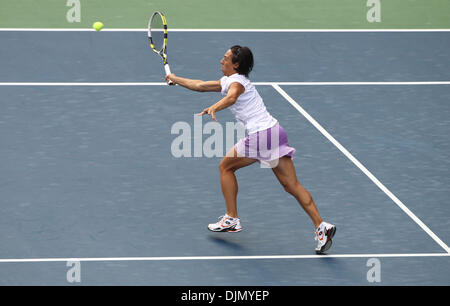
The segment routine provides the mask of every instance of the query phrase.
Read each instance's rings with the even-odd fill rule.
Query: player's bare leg
[[[238,157],[234,147],[233,147],[222,160],[219,166],[221,185],[222,191],[225,201],[226,205],[227,215],[234,218],[237,218],[237,201],[238,185],[235,173],[240,168],[248,166],[256,162],[258,160],[245,157]]]
[[[312,197],[308,191],[301,185],[297,178],[295,168],[292,161],[290,157],[285,156],[280,158],[277,166],[272,169],[279,181],[286,191],[295,197],[301,206],[309,216],[314,224],[316,228],[322,223],[322,219],[314,202]]]
[[[316,206],[310,194],[298,181],[293,163],[290,157],[285,156],[279,159],[278,166],[272,169],[274,173],[286,191],[294,196],[308,215],[309,215],[315,227],[315,238],[318,243],[315,249],[316,253],[321,254],[329,249],[332,244],[332,239],[336,231],[336,227],[332,224],[323,222]]]

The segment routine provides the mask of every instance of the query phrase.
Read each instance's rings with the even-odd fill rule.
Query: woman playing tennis
[[[220,218],[219,222],[207,225],[209,230],[217,232],[238,232],[242,230],[242,226],[237,214],[237,198],[238,186],[235,174],[237,170],[257,162],[270,167],[277,178],[286,191],[296,198],[299,203],[311,219],[315,227],[315,238],[318,242],[315,252],[320,253],[327,251],[331,246],[336,227],[323,221],[310,194],[298,181],[292,159],[295,152],[295,148],[289,147],[286,133],[276,119],[270,115],[255,87],[248,78],[254,63],[252,51],[248,48],[237,45],[227,50],[220,62],[223,76],[219,81],[206,81],[183,78],[172,74],[166,75],[166,80],[195,91],[204,92],[221,92],[224,97],[216,103],[202,111],[199,115],[209,114],[216,121],[216,113],[226,108],[230,109],[238,121],[245,126],[248,136],[238,141],[222,160],[219,166],[222,192],[225,200],[226,208],[226,214]]]

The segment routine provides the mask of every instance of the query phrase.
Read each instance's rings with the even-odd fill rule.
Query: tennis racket
[[[161,12],[157,11],[152,14],[149,20],[148,27],[148,37],[150,46],[154,52],[158,54],[162,58],[165,71],[166,75],[172,74],[171,73],[167,58],[167,38],[168,34],[166,18]],[[173,81],[169,81],[168,85],[174,85]]]

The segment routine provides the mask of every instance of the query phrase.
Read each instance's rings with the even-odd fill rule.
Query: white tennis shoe
[[[239,218],[232,218],[226,214],[223,216],[219,217],[220,221],[216,223],[210,224],[208,225],[208,229],[215,232],[238,232],[242,230],[242,227]]]
[[[315,240],[319,242],[315,250],[317,254],[321,254],[326,251],[329,250],[332,244],[332,239],[335,234],[337,228],[333,225],[325,222],[322,222],[316,230],[315,233]]]

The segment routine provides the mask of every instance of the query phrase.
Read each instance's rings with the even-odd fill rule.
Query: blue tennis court
[[[449,32],[355,32],[351,31],[245,32],[171,32],[169,55],[172,71],[180,76],[214,81],[221,77],[219,60],[230,46],[237,44],[249,46],[255,55],[255,67],[250,77],[257,87],[269,111],[286,129],[291,146],[297,149],[294,162],[300,182],[311,192],[322,216],[337,226],[337,232],[328,255],[314,255],[314,226],[294,198],[285,192],[271,171],[255,165],[237,171],[239,184],[238,207],[244,230],[239,233],[212,233],[205,227],[225,212],[218,170],[220,157],[174,157],[171,147],[176,135],[171,132],[175,123],[184,122],[194,128],[195,114],[220,99],[220,94],[191,92],[179,86],[169,87],[163,83],[164,70],[158,57],[150,52],[144,31],[35,31],[0,31],[0,128],[0,233],[0,285],[67,285],[68,262],[79,262],[81,269],[81,285],[272,285],[449,285],[450,208],[446,203],[449,195],[450,65],[447,59],[450,40]],[[368,261],[373,258],[380,262],[381,282],[370,282]],[[230,111],[225,110],[216,114],[221,125],[235,121]],[[274,41],[285,50],[281,58],[267,47],[267,40]],[[206,126],[211,118],[204,116],[201,125]]]

